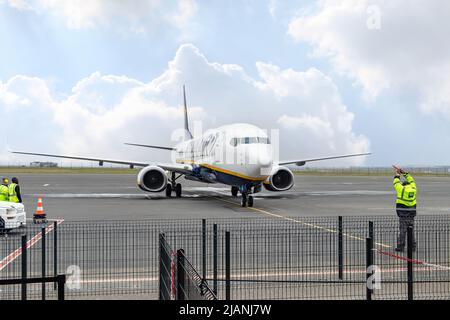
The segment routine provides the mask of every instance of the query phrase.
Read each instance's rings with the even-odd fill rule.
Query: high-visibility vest
[[[9,192],[9,201],[12,202],[18,203],[19,202],[19,198],[17,197],[16,188],[17,184],[13,183],[12,183],[8,186]]]
[[[396,203],[404,205],[408,207],[412,207],[416,205],[417,188],[414,179],[409,174],[405,174],[405,178],[410,183],[405,186],[403,186],[401,182],[399,177],[394,177],[393,185],[396,191],[397,195]]]
[[[9,201],[9,191],[8,187],[4,185],[0,185],[0,201]]]

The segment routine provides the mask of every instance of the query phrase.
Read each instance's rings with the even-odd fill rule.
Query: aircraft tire
[[[231,189],[231,193],[233,197],[237,197],[239,191],[238,187],[232,186]]]
[[[178,183],[177,185],[176,183],[175,189],[176,197],[179,197],[177,198],[181,197],[182,193],[182,187],[180,183]]]
[[[166,187],[166,197],[171,197],[172,190],[172,186],[169,182]]]
[[[249,196],[248,199],[248,207],[253,207],[253,205],[254,201],[253,196]]]
[[[242,194],[241,205],[242,207],[246,207],[247,205],[247,196],[246,194]]]

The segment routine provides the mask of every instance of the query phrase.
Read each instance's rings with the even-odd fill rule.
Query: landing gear
[[[244,207],[253,207],[254,201],[253,197],[252,195],[248,195],[245,193],[242,194],[241,202],[241,206]]]
[[[166,190],[166,197],[170,197],[172,196],[172,192],[175,192],[176,196],[177,197],[181,197],[182,193],[182,187],[180,183],[176,183],[176,180],[181,176],[180,174],[177,178],[175,175],[175,172],[172,172],[170,181],[167,185]]]
[[[260,186],[253,186],[241,185],[237,191],[236,191],[237,187],[232,187],[232,193],[234,197],[234,192],[235,192],[239,191],[240,192],[242,196],[241,201],[241,206],[244,207],[253,207],[254,203],[254,199],[252,194],[259,192],[261,190]]]
[[[233,197],[237,197],[239,190],[239,188],[234,186],[232,186],[231,189],[231,193]]]

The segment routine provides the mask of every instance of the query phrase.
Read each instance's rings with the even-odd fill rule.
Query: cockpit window
[[[230,144],[235,147],[238,145],[243,144],[270,144],[270,142],[269,138],[265,137],[244,137],[242,138],[233,138],[230,140]]]
[[[258,137],[257,140],[258,138],[258,143],[263,144],[270,144],[270,142],[269,138],[265,137]]]

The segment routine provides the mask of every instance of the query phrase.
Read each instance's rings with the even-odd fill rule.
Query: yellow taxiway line
[[[269,212],[269,211],[254,207],[245,207],[248,209],[264,214],[278,218],[293,222],[294,223],[300,224],[316,229],[322,230],[331,233],[337,233],[337,230],[328,228],[315,224],[302,221],[287,217],[277,214]],[[343,236],[353,239],[361,241],[365,241],[365,239],[357,236],[346,233],[343,233]],[[241,205],[237,203],[232,201],[226,200],[216,197],[217,200],[235,205],[239,206]],[[392,248],[392,246],[385,244],[376,242],[375,244],[378,246],[386,248]]]

